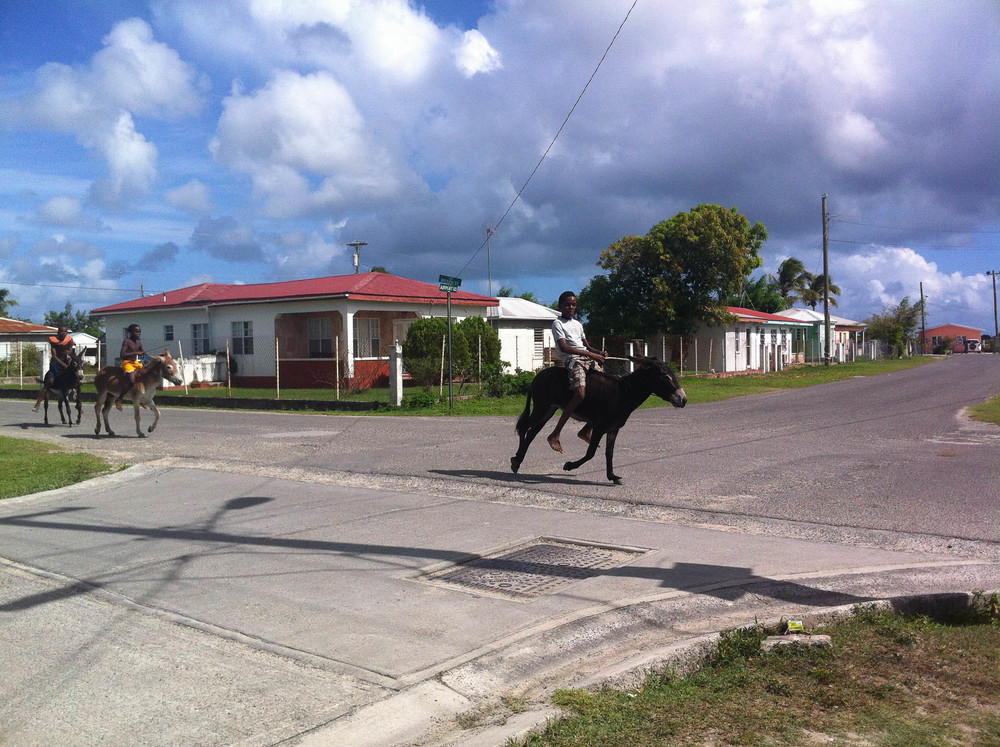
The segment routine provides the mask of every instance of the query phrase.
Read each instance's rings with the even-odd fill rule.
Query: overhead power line
[[[487,237],[457,274],[460,277],[476,257],[488,243],[490,235],[498,230],[519,199],[552,148],[589,87],[606,58],[638,1],[634,0],[592,73],[549,144],[541,156],[533,169],[501,217],[492,229],[487,233]]]

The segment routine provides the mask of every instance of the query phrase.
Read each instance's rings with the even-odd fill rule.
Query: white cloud
[[[467,77],[471,77],[476,74],[494,71],[502,67],[499,53],[491,47],[487,39],[476,28],[464,32],[461,43],[455,51],[456,62],[460,71]]]
[[[164,197],[166,203],[177,209],[198,216],[209,214],[214,210],[208,186],[199,180],[193,179],[183,185],[165,192]]]
[[[250,95],[235,93],[223,101],[224,110],[210,148],[217,161],[250,174],[256,191],[273,215],[286,216],[306,213],[321,207],[339,207],[348,198],[361,200],[386,197],[398,188],[399,176],[390,154],[372,138],[348,91],[326,72],[303,75],[289,71],[278,71],[265,87]],[[322,180],[315,190],[311,188],[309,179],[319,176]]]
[[[38,208],[38,219],[49,223],[71,225],[79,218],[82,212],[82,202],[78,199],[65,196],[58,196],[52,198]]]

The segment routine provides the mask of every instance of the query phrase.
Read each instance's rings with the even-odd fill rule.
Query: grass
[[[766,635],[781,632],[758,626],[724,633],[717,651],[694,673],[684,677],[667,674],[652,676],[638,692],[558,690],[552,700],[572,715],[549,723],[543,732],[513,743],[527,747],[641,747],[645,745],[787,745],[818,744],[900,747],[915,745],[1000,745],[1000,620],[996,595],[979,595],[971,608],[936,619],[926,615],[904,615],[884,610],[858,607],[853,615],[809,632],[831,635],[833,647],[780,647],[762,654],[759,643]]]
[[[969,407],[969,411],[970,417],[976,420],[1000,425],[1000,395],[990,399],[983,403]]]
[[[0,499],[55,489],[113,472],[120,469],[91,454],[64,452],[48,444],[31,440],[0,436]]]

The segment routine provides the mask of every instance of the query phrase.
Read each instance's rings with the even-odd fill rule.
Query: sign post
[[[451,293],[457,291],[461,284],[461,278],[441,275],[439,277],[439,290],[446,293],[447,305],[447,338],[448,372],[449,410],[453,409],[453,383],[452,360],[452,325],[451,302]]]

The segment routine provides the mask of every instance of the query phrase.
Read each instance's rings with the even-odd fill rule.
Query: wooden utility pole
[[[827,195],[823,193],[822,198],[822,218],[823,222],[822,233],[823,243],[822,247],[823,259],[824,293],[824,352],[823,359],[825,365],[829,365],[831,361],[831,328],[829,294],[828,242],[828,220],[826,204]]]
[[[925,320],[923,284],[920,281],[919,288],[920,286],[921,309],[921,343],[920,350],[922,355],[926,354],[926,327]]]

